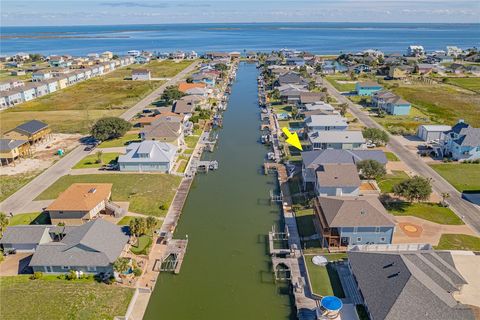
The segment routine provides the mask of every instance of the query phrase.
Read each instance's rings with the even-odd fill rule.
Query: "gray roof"
[[[455,300],[451,293],[460,289],[461,285],[467,283],[454,267],[450,252],[424,251],[392,252],[360,252],[352,251],[348,252],[349,263],[373,320],[382,319],[388,320],[399,319],[454,320],[475,319],[471,309]]]
[[[348,126],[347,119],[343,117],[340,115],[312,115],[305,119],[305,122],[308,127],[323,126],[339,126],[346,127]]]
[[[324,100],[326,99],[326,94],[321,92],[304,92],[300,94],[300,102],[303,104],[312,103]]]
[[[52,242],[38,246],[30,262],[30,266],[107,266],[115,261],[120,255],[124,247],[128,240],[128,236],[122,232],[122,228],[102,219],[97,219],[79,226],[67,233],[65,237],[59,242]]]
[[[26,122],[16,127],[14,130],[24,132],[28,134],[34,134],[48,127],[48,124],[38,120],[33,120]]]
[[[326,164],[319,167],[316,172],[318,185],[321,187],[358,187],[361,185],[361,181],[359,177],[356,165],[352,164]]]
[[[360,161],[365,160],[375,160],[383,164],[387,163],[386,157],[383,151],[379,150],[342,150],[326,149],[328,150],[308,151],[301,153],[303,161],[304,166],[308,168],[314,168],[321,164],[349,163],[355,164]]]
[[[4,139],[0,139],[0,152],[9,152],[14,149],[28,142],[27,140],[20,140]]]
[[[173,145],[168,143],[151,140],[145,140],[145,141],[134,143],[129,144],[126,149],[126,155],[120,155],[118,159],[118,163],[143,162],[168,163],[174,160],[176,152],[178,148]],[[140,157],[141,154],[148,154],[148,157]]]
[[[153,122],[151,125],[144,127],[144,129],[141,133],[145,135],[145,139],[166,138],[178,138],[181,134],[181,129],[182,125],[177,117],[168,117],[166,118],[161,118]]]
[[[471,127],[461,129],[459,133],[460,137],[454,141],[461,146],[475,147],[480,146],[480,128],[474,128],[470,126]]]
[[[194,105],[185,100],[177,100],[174,105],[173,110],[174,113],[181,114],[185,114],[192,113],[194,110]]]
[[[317,197],[324,216],[327,221],[329,227],[371,227],[378,226],[393,227],[395,224],[391,217],[387,212],[376,196],[363,196],[351,197],[344,196],[340,197]]]
[[[48,234],[50,225],[19,225],[17,226],[13,226],[7,227],[3,234],[3,236],[0,240],[0,244],[38,244],[44,235]]]
[[[278,80],[280,84],[304,84],[307,82],[300,74],[292,72],[290,72],[279,76]]]
[[[309,134],[310,141],[313,143],[361,143],[361,144],[365,143],[365,139],[364,139],[362,131],[321,131],[319,132],[317,131]]]

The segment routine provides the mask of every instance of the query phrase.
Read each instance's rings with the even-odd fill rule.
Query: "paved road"
[[[5,200],[0,205],[0,211],[14,214],[26,212],[29,204],[32,201],[59,178],[69,173],[71,167],[75,165],[78,161],[87,155],[92,151],[84,151],[85,146],[81,145],[69,153],[63,158],[54,164],[14,194]],[[175,84],[195,69],[199,62],[195,62],[179,73],[128,110],[120,116],[125,120],[129,120],[153,102],[159,99],[166,87]]]
[[[432,188],[439,194],[446,192],[450,193],[450,197],[447,201],[450,205],[451,209],[476,231],[480,234],[480,208],[477,206],[463,199],[460,192],[456,190],[453,186],[430,167],[415,155],[410,152],[401,142],[398,138],[393,135],[389,134],[390,138],[388,146],[396,155],[418,175],[432,179]],[[355,116],[368,127],[378,128],[384,130],[384,128],[370,117],[366,112],[362,111],[360,106],[354,103],[339,92],[327,81],[323,81],[324,86],[327,87],[329,93],[333,96],[341,103],[347,103],[351,112]]]

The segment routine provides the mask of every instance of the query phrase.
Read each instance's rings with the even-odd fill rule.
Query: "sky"
[[[480,23],[480,0],[337,0],[333,1],[319,0],[178,0],[165,1],[133,0],[23,0],[0,0],[1,26],[88,25],[138,24],[196,23],[231,22],[376,22],[433,23]]]

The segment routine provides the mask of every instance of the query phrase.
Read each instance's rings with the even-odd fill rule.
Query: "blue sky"
[[[480,0],[473,0],[341,0],[330,1],[320,0],[187,0],[162,1],[134,0],[79,0],[1,0],[1,24],[18,26],[45,25],[143,24],[183,23],[232,22],[392,22],[465,23],[480,22]]]

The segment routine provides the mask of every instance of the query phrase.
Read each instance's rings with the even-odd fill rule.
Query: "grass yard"
[[[385,152],[385,155],[388,161],[392,161],[392,162],[396,161],[400,161],[398,157],[392,152]]]
[[[0,310],[0,319],[35,319],[39,320],[56,319],[112,319],[116,316],[123,316],[134,293],[134,289],[94,282],[93,280],[79,280],[71,281],[56,279],[56,277],[45,277],[45,279],[31,280],[26,276],[0,277],[0,300],[3,306]]]
[[[462,220],[450,209],[439,205],[435,203],[415,203],[402,202],[398,203],[391,203],[387,208],[388,212],[396,216],[413,216],[430,221],[441,224],[448,225],[460,225],[464,224]]]
[[[476,191],[480,192],[480,164],[473,164],[451,163],[446,163],[444,164],[432,164],[431,167],[451,184],[460,192],[471,192]]]
[[[74,169],[95,168],[100,168],[102,165],[107,164],[115,164],[117,161],[118,157],[121,153],[103,153],[101,157],[102,160],[101,163],[97,163],[97,156],[96,154],[92,154],[87,156],[78,162],[73,168]]]
[[[196,136],[193,135],[185,137],[185,142],[188,148],[194,149],[196,145],[200,138],[200,136]]]
[[[305,210],[300,210],[295,212],[296,221],[297,225],[298,231],[301,237],[308,237],[313,235],[317,233],[316,232],[313,220],[314,218],[314,214],[313,209],[303,209]]]
[[[130,249],[131,252],[136,255],[148,255],[148,253],[152,244],[152,240],[151,236],[146,235],[142,235],[144,236],[140,236],[137,240],[137,243],[131,246]]]
[[[464,89],[470,90],[475,92],[480,93],[480,77],[450,77],[448,78],[444,78],[446,83],[460,87]]]
[[[33,171],[22,174],[12,175],[0,175],[0,201],[4,200],[13,194],[36,177],[42,171]]]
[[[140,142],[141,140],[138,133],[127,133],[122,137],[115,139],[104,141],[103,142],[99,144],[98,148],[105,148],[122,147],[127,145],[132,142]]]
[[[326,80],[332,84],[337,90],[341,92],[354,91],[355,89],[355,85],[356,81],[352,81],[349,77],[341,76],[325,76]],[[351,83],[344,83],[346,82],[353,82]]]
[[[392,193],[393,191],[393,186],[409,178],[409,176],[403,171],[392,171],[392,174],[388,174],[386,175],[381,179],[377,180],[377,183],[382,193]]]
[[[26,213],[14,215],[13,217],[9,218],[9,226],[21,225],[38,224],[51,224],[51,222],[48,214],[44,212],[43,213],[39,212],[35,212],[31,213]]]
[[[59,179],[35,199],[40,200],[55,199],[62,192],[73,183],[113,183],[112,194],[111,201],[130,201],[129,210],[133,212],[156,216],[163,216],[165,215],[179,185],[181,177],[167,174],[94,174],[90,175],[70,175],[64,176]]]
[[[304,255],[308,274],[312,289],[312,292],[316,295],[321,296],[334,295],[340,298],[344,298],[345,296],[338,274],[333,264],[329,263],[326,267],[314,265],[312,261],[313,255]]]
[[[188,164],[188,160],[184,160],[182,159],[181,158],[180,163],[177,170],[178,173],[184,173]]]
[[[137,217],[133,216],[124,216],[121,220],[117,222],[117,225],[124,226],[129,226],[130,222],[131,221],[135,219]]]
[[[415,134],[418,126],[422,124],[426,124],[431,123],[430,117],[418,109],[414,107],[412,107],[409,115],[389,115],[387,114],[383,117],[373,116],[372,118],[377,122],[387,129],[390,133],[395,134]]]
[[[142,66],[142,68],[149,69],[153,78],[166,78],[173,77],[188,66],[194,62],[191,60],[184,60],[177,62],[170,60],[166,60],[160,61],[156,60]]]
[[[480,95],[459,90],[452,86],[439,84],[431,85],[424,85],[417,84],[408,86],[401,86],[397,88],[392,88],[393,91],[401,96],[430,117],[433,122],[443,123],[452,125],[456,123],[459,118],[465,119],[465,121],[474,127],[480,127]]]
[[[453,234],[443,234],[440,239],[439,244],[434,249],[441,250],[465,250],[480,251],[480,237],[470,236],[471,235]]]

